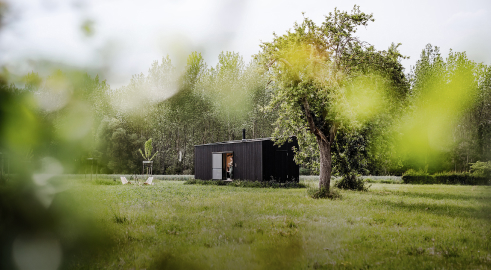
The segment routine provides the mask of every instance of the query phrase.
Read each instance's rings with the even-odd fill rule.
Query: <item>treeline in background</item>
[[[18,134],[29,132],[23,125],[38,125],[51,128],[46,131],[35,130],[39,134],[50,133],[42,141],[47,144],[42,155],[71,159],[64,172],[84,173],[87,169],[87,158],[95,158],[99,174],[142,174],[142,156],[139,151],[148,139],[152,139],[155,155],[153,169],[153,174],[193,174],[194,145],[241,139],[244,128],[248,139],[270,137],[274,132],[275,111],[265,111],[275,90],[275,82],[268,79],[264,65],[258,56],[247,64],[238,53],[224,52],[218,56],[218,64],[212,67],[207,65],[199,52],[189,55],[185,67],[179,68],[167,57],[153,63],[146,74],[134,75],[128,85],[114,89],[98,76],[94,77],[78,71],[58,70],[44,78],[35,73],[27,74],[20,83],[2,86],[9,97],[26,107],[36,103],[37,109],[31,110],[39,123],[29,122],[30,116],[18,116]],[[471,163],[491,160],[491,67],[469,60],[466,54],[450,51],[447,57],[442,56],[438,48],[427,44],[414,67],[407,73],[401,68],[391,73],[404,82],[400,86],[404,92],[398,115],[378,117],[355,134],[340,134],[338,139],[346,149],[338,149],[346,153],[353,152],[348,160],[362,164],[360,173],[376,175],[399,175],[409,169],[420,170],[430,173],[445,171],[468,171]],[[454,116],[451,129],[445,131],[449,141],[443,144],[433,141],[440,139],[427,136],[421,139],[417,128],[403,135],[400,131],[409,120],[399,116],[418,112],[418,118],[438,117],[438,110],[446,110],[445,104],[435,108],[433,100],[453,93],[449,89],[458,88],[466,92],[473,105],[464,108]],[[301,151],[305,158],[301,170],[301,174],[316,174],[319,167],[307,165],[318,164],[318,148],[305,146]],[[401,136],[412,136],[422,152],[417,155],[396,143]],[[27,146],[22,158],[25,165],[37,153]],[[339,173],[339,161],[334,157],[333,171]],[[63,141],[76,141],[77,145],[55,145]],[[3,151],[3,164],[9,155],[8,148]],[[74,156],[70,155],[70,148],[82,149],[82,153],[73,150]],[[449,103],[448,109],[456,108]]]

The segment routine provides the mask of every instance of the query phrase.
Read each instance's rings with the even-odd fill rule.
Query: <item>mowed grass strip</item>
[[[115,185],[94,184],[82,180],[72,182],[73,187],[67,191],[75,200],[80,202],[102,226],[104,231],[115,243],[113,248],[90,262],[93,267],[112,269],[340,269],[363,269],[367,268],[384,269],[491,269],[491,186],[479,186],[373,184],[369,192],[341,191],[343,198],[339,200],[315,200],[307,197],[305,189],[244,188],[227,186],[184,185],[182,181],[157,181],[155,186]],[[87,262],[82,262],[73,268],[85,268]]]

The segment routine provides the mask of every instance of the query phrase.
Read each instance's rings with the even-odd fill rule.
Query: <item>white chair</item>
[[[123,185],[128,184],[133,184],[129,181],[124,177],[120,177]]]
[[[152,183],[153,179],[153,177],[150,177],[146,180],[147,181],[142,184],[147,185],[154,185],[154,183]]]

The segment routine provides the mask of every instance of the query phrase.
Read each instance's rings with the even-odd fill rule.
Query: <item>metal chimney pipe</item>
[[[246,129],[242,129],[242,140],[245,140],[246,138],[246,134],[245,136],[246,132]]]

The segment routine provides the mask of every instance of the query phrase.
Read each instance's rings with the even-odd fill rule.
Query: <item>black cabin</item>
[[[245,180],[264,181],[275,180],[279,182],[294,181],[299,182],[299,167],[293,160],[294,154],[293,147],[298,148],[298,143],[296,137],[292,137],[290,142],[286,142],[281,146],[275,145],[271,138],[251,139],[247,139],[199,145],[195,146],[194,164],[195,172],[195,179],[209,180],[210,179],[219,180],[236,179]]]

